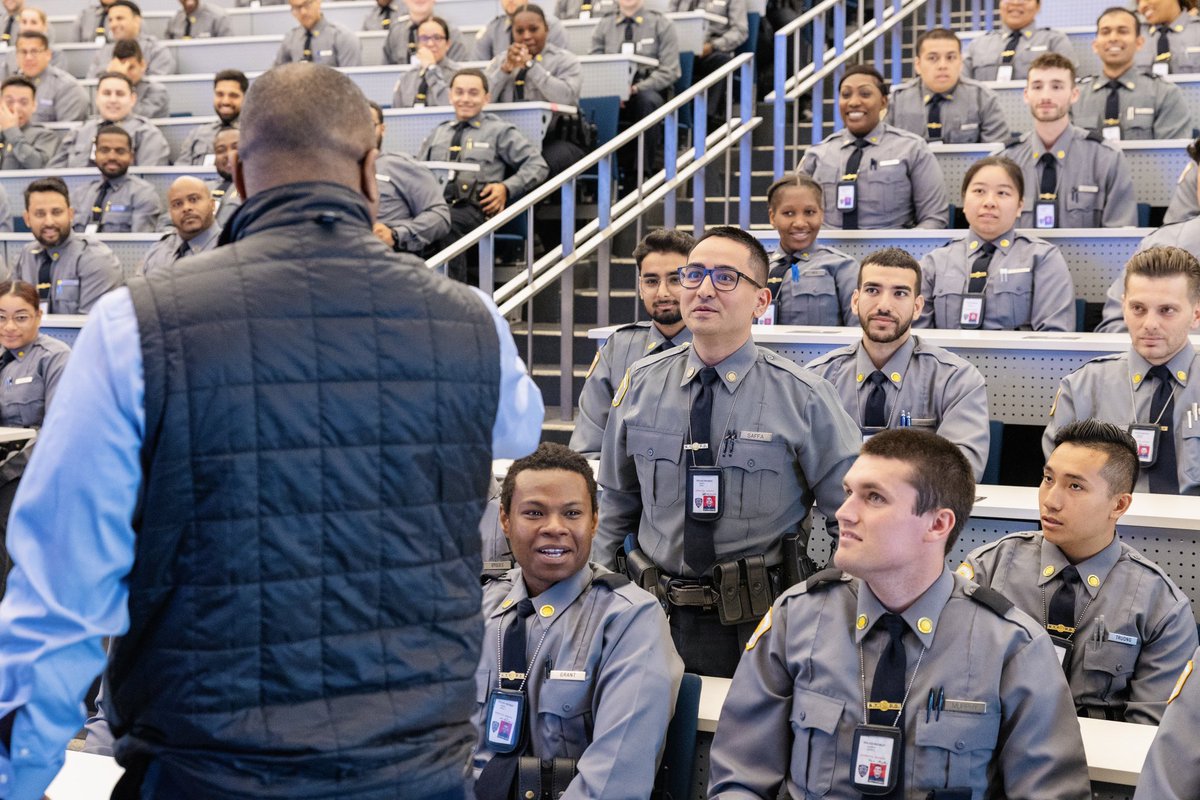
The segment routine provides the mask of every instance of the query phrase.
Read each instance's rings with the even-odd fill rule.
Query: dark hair
[[[1052,51],[1048,51],[1043,53],[1033,60],[1029,67],[1027,78],[1036,69],[1064,69],[1070,72],[1070,82],[1074,85],[1076,78],[1076,68],[1074,63],[1067,57],[1059,53]]]
[[[372,100],[367,100],[368,105],[374,113],[378,115],[380,123],[383,121],[383,110],[381,106],[377,103]]]
[[[915,290],[918,295],[921,289],[922,273],[920,263],[906,250],[896,247],[887,247],[868,254],[862,261],[860,265],[857,287],[862,287],[862,271],[866,266],[870,265],[911,270],[915,275]]]
[[[112,57],[116,59],[121,59],[134,58],[140,61],[144,61],[144,55],[139,43],[134,39],[119,40],[114,43],[113,48]]]
[[[483,88],[485,92],[489,91],[489,87],[488,80],[485,73],[481,69],[475,68],[462,68],[455,72],[449,84],[452,88],[455,80],[462,76],[470,76],[477,77],[481,80]]]
[[[731,240],[744,246],[749,252],[749,273],[753,279],[763,287],[766,287],[769,271],[769,257],[765,249],[756,237],[738,227],[722,225],[709,228],[696,241],[696,245],[710,238],[722,238]]]
[[[48,177],[34,180],[26,186],[24,193],[24,197],[26,208],[30,203],[30,198],[33,193],[57,193],[63,196],[69,208],[71,204],[69,190],[66,184],[61,178],[55,177]]]
[[[136,93],[136,90],[133,81],[124,73],[112,71],[106,71],[101,73],[97,77],[97,88],[104,81],[108,79],[119,79],[125,82],[131,92]]]
[[[899,428],[880,431],[863,444],[860,454],[901,461],[909,467],[909,473],[905,478],[917,493],[912,514],[923,515],[940,508],[949,508],[955,516],[954,526],[946,540],[945,553],[949,553],[968,519],[974,503],[975,483],[971,466],[958,446],[932,432],[914,428]]]
[[[510,18],[514,20],[519,13],[526,12],[533,13],[542,19],[543,24],[548,25],[544,11],[539,5],[533,4],[523,4],[515,9]]]
[[[242,92],[245,93],[249,87],[249,81],[246,75],[242,71],[234,69],[225,69],[216,73],[213,80],[214,89],[218,83],[229,81],[237,82]]]
[[[142,17],[142,12],[139,6],[132,0],[116,0],[108,6],[109,10],[118,7],[124,7],[130,9],[133,14],[138,17]]]
[[[434,15],[416,25],[418,29],[427,22],[431,22],[437,24],[442,30],[448,40],[450,37],[450,29],[448,24],[444,18]]]
[[[867,65],[861,64],[850,67],[846,70],[838,84],[839,94],[842,86],[849,77],[856,75],[866,75],[872,78],[883,97],[887,98],[889,94],[889,87],[884,80],[880,72],[873,67]]]
[[[36,87],[34,83],[28,79],[20,75],[13,75],[0,82],[0,91],[11,86],[15,86],[27,88],[36,95]]]
[[[692,236],[686,233],[672,229],[656,228],[647,233],[632,252],[639,272],[646,256],[652,253],[673,253],[681,255],[685,258],[689,255],[696,242]]]
[[[512,463],[502,483],[500,497],[501,507],[507,515],[510,511],[516,478],[522,472],[528,470],[563,470],[577,473],[584,478],[593,513],[597,513],[597,485],[592,468],[584,456],[560,444],[551,442],[542,442],[533,453]]]
[[[17,38],[36,39],[40,42],[42,46],[48,49],[50,48],[50,43],[46,34],[39,31],[23,31],[18,34]]]
[[[1017,191],[1017,195],[1020,200],[1024,197],[1025,186],[1023,172],[1020,166],[1007,157],[1000,155],[995,155],[982,158],[974,162],[969,168],[965,174],[962,182],[961,191],[964,198],[971,182],[980,171],[986,167],[993,166],[1002,168],[1013,182]]]
[[[1111,14],[1120,13],[1128,14],[1133,19],[1135,27],[1135,35],[1141,35],[1141,21],[1137,16],[1135,12],[1129,8],[1117,6],[1110,6],[1101,12],[1096,19],[1096,25],[1099,26],[1100,21],[1103,17]]]
[[[823,191],[821,184],[812,179],[808,174],[798,172],[793,175],[777,180],[769,186],[766,196],[769,210],[774,210],[777,206],[777,197],[781,196],[781,190],[788,188],[801,188],[813,191],[820,205],[823,201]]]
[[[99,138],[104,135],[119,135],[125,138],[129,147],[132,151],[133,145],[132,137],[126,129],[118,125],[109,123],[99,126],[96,133],[94,142],[98,142]]]
[[[33,285],[27,282],[19,280],[8,280],[0,282],[0,297],[15,296],[26,302],[36,310],[40,308],[37,288]]]
[[[1134,275],[1150,278],[1168,278],[1180,275],[1186,277],[1189,298],[1193,303],[1200,299],[1200,261],[1187,250],[1171,246],[1155,246],[1134,254],[1125,265],[1124,285],[1127,291],[1129,276]]]
[[[1200,137],[1188,145],[1186,149],[1188,154],[1194,162],[1200,163]]]
[[[1124,428],[1092,418],[1073,421],[1056,432],[1054,439],[1055,448],[1065,444],[1071,444],[1101,452],[1107,457],[1101,472],[1112,494],[1133,492],[1139,475],[1139,462],[1136,442]]]
[[[960,38],[953,31],[943,28],[933,28],[921,34],[916,40],[914,47],[914,54],[920,55],[923,44],[928,41],[944,40],[955,42],[958,46],[960,53],[962,49]]]

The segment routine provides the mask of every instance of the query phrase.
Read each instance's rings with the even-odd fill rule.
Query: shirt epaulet
[[[1005,617],[1014,606],[1013,602],[999,592],[989,587],[978,586],[972,591],[966,592],[967,596],[988,608],[1001,617]]]

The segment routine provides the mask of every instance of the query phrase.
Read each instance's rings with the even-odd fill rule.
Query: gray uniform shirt
[[[382,7],[378,6],[370,9],[364,16],[360,31],[384,31],[389,30],[391,25],[406,14],[406,8],[403,2],[389,2],[387,6]]]
[[[816,242],[810,249],[790,256],[777,246],[770,254],[768,285],[775,294],[775,324],[825,326],[858,325],[858,320],[852,309],[852,297],[857,285],[859,265],[852,257],[834,248]]]
[[[177,11],[167,25],[166,38],[171,39],[225,37],[233,36],[234,32],[225,10],[218,6],[207,3],[202,0],[192,14],[188,15],[181,9]],[[189,16],[191,23],[189,32],[188,23]]]
[[[406,153],[381,153],[375,163],[380,195],[378,220],[390,228],[397,241],[400,250],[419,254],[427,247],[450,232],[450,212],[441,187],[433,173],[423,164]]]
[[[219,178],[210,180],[207,184],[216,205],[215,214],[217,223],[223,228],[227,226],[234,213],[241,206],[243,199],[232,182]]]
[[[175,73],[175,58],[173,52],[159,41],[156,37],[144,33],[136,39],[141,48],[146,65],[146,75],[170,75]],[[113,56],[114,42],[108,42],[99,49],[93,57],[88,69],[87,78],[94,78],[107,70]]]
[[[542,52],[533,59],[533,65],[524,70],[524,101],[543,101],[578,107],[582,88],[582,66],[578,56],[563,48],[547,43]],[[505,73],[502,68],[507,53],[501,51],[488,66],[486,71],[493,101],[502,103],[515,102],[516,83],[521,70]]]
[[[1137,140],[1191,138],[1194,126],[1193,117],[1178,86],[1155,75],[1141,72],[1132,67],[1118,78],[1118,126],[1121,140]],[[1096,77],[1088,76],[1079,81],[1080,98],[1070,111],[1074,122],[1082,127],[1093,130],[1101,130],[1109,126],[1105,116],[1110,80],[1105,76]]]
[[[230,126],[218,118],[209,123],[195,127],[180,147],[178,158],[173,162],[177,165],[203,165],[207,162],[211,163],[211,158],[214,153],[214,144],[216,135],[226,127],[237,127],[237,120]]]
[[[127,174],[107,181],[110,185],[101,214],[98,232],[109,233],[142,233],[155,231],[163,211],[162,201],[156,189],[147,181],[134,175]],[[76,231],[81,232],[92,222],[98,197],[104,182],[102,177],[73,192],[72,200],[75,211],[73,226]]]
[[[593,31],[590,53],[595,54],[619,54],[627,51],[626,29],[632,27],[632,49],[634,54],[656,59],[659,63],[651,69],[639,68],[632,83],[639,91],[650,90],[661,93],[674,85],[681,75],[678,38],[673,25],[665,16],[654,10],[644,8],[631,18],[616,13],[603,16]]]
[[[510,17],[504,13],[491,19],[488,23],[477,35],[473,47],[473,59],[479,61],[488,61],[505,53],[513,42]],[[551,44],[566,50],[569,44],[562,23],[557,19],[552,17],[547,21],[548,27],[546,41],[547,45]]]
[[[215,248],[222,230],[221,226],[215,223],[189,240],[183,253],[178,252],[185,243],[177,231],[173,231],[150,248],[139,267],[139,274],[146,274],[169,266],[181,259],[202,252],[206,252]]]
[[[82,42],[92,42],[100,38],[107,39],[106,22],[107,8],[100,4],[86,6],[79,14],[76,21],[75,41]]]
[[[399,77],[393,91],[392,105],[396,108],[407,108],[425,106],[449,106],[449,84],[454,74],[461,68],[461,64],[447,57],[440,62],[431,65],[404,72]]]
[[[43,169],[49,163],[58,147],[59,138],[57,133],[33,121],[23,127],[13,127],[0,131],[0,169],[6,170],[21,169]]]
[[[844,500],[843,477],[858,453],[862,437],[829,383],[787,359],[757,346],[752,339],[715,367],[721,381],[714,386],[712,433],[715,463],[724,474],[724,515],[712,525],[717,562],[764,553],[769,567],[781,563],[781,538],[799,529],[814,501],[827,519],[827,531],[837,530],[834,513]],[[698,374],[705,366],[689,345],[641,360],[628,371],[614,397],[601,452],[599,483],[603,486],[598,533],[593,546],[594,559],[601,563],[612,563],[614,551],[628,533],[637,532],[639,547],[666,573],[696,577],[684,561],[683,537],[688,434],[691,400],[699,390]],[[729,447],[721,444],[729,433]]]
[[[1151,725],[1158,723],[1166,706],[1166,699],[1182,667],[1198,644],[1196,622],[1188,599],[1159,566],[1115,536],[1110,544],[1098,553],[1075,565],[1082,580],[1076,591],[1075,632],[1069,635],[1074,646],[1067,677],[1078,710],[1090,716]],[[1047,606],[1062,584],[1061,571],[1071,563],[1064,553],[1039,532],[1015,533],[973,550],[959,571],[962,576],[999,591],[1037,621],[1047,625]]]
[[[1196,665],[1200,665],[1200,648],[1192,654],[1191,661],[1181,670],[1169,699],[1169,704],[1163,716],[1140,773],[1133,800],[1190,800],[1200,795],[1200,764],[1195,757],[1195,733],[1200,727],[1200,681],[1194,674]]]
[[[913,133],[928,140],[956,143],[1005,142],[1012,136],[994,91],[971,78],[962,78],[950,92],[944,93],[940,108],[941,137],[938,141],[930,138],[928,125],[928,105],[933,95],[922,83],[918,76],[892,88],[889,98],[887,118],[890,124]]]
[[[52,260],[49,314],[86,314],[100,297],[123,283],[121,265],[111,250],[102,242],[80,234],[71,234],[61,245],[47,249],[35,241],[27,244],[21,251],[13,268],[13,277],[37,285],[42,254],[48,252]]]
[[[893,229],[902,228],[945,229],[949,223],[949,203],[940,166],[923,137],[882,122],[863,138],[869,143],[864,149],[855,181],[859,229]],[[854,147],[855,136],[844,129],[830,135],[819,144],[808,149],[800,163],[799,171],[808,175],[822,185],[825,209],[825,223],[832,228],[842,228],[842,211],[837,208],[837,184],[842,181]]]
[[[1076,125],[1069,125],[1050,148],[1045,148],[1035,131],[1027,132],[1001,152],[1022,167],[1025,185],[1024,207],[1016,226],[1033,229],[1043,166],[1039,161],[1044,152],[1055,155],[1057,166],[1056,228],[1075,228],[1137,226],[1137,198],[1129,168],[1122,152],[1112,144]]]
[[[1013,71],[1012,80],[1024,80],[1027,76],[1030,65],[1040,55],[1049,51],[1060,53],[1077,65],[1074,50],[1065,34],[1049,28],[1036,29],[1031,25],[1021,30],[1012,61]],[[996,81],[1005,46],[1013,31],[1002,24],[1000,28],[971,40],[963,53],[963,75],[978,81]]]
[[[692,340],[691,333],[685,326],[671,340],[667,339],[659,328],[648,319],[620,327],[612,333],[603,346],[598,349],[586,376],[578,401],[579,410],[570,442],[570,448],[593,460],[599,460],[606,426],[616,390],[628,370],[641,359]]]
[[[617,14],[619,9],[615,0],[578,0],[557,0],[555,7],[555,16],[560,19],[589,19],[598,17],[605,14]]]
[[[1182,222],[1200,215],[1200,202],[1197,191],[1197,176],[1200,172],[1195,162],[1190,161],[1185,167],[1178,180],[1176,188],[1169,203],[1164,219],[1164,223]]]
[[[403,64],[414,63],[418,44],[411,19],[406,16],[400,18],[390,25],[383,50],[385,64]],[[473,40],[469,41],[453,23],[447,21],[450,32],[449,37],[449,45],[446,57],[456,62],[463,62],[471,60],[471,55],[474,44]]]
[[[170,164],[170,147],[162,132],[147,119],[134,113],[122,120],[113,122],[126,130],[132,138],[136,165],[145,166],[164,166]],[[96,132],[101,125],[108,124],[107,120],[92,117],[77,128],[65,133],[57,151],[49,166],[53,168],[64,167],[85,167],[94,165],[94,145]]]
[[[1135,59],[1135,65],[1140,69],[1148,71],[1156,67],[1161,61],[1157,58],[1158,41],[1161,31],[1165,29],[1169,44],[1169,58],[1164,60],[1170,74],[1200,72],[1200,18],[1190,15],[1185,8],[1171,24],[1163,26],[1155,25],[1144,27],[1143,34],[1145,40]]]
[[[662,609],[652,596],[627,582],[611,589],[607,569],[588,563],[582,569],[532,599],[537,612],[526,619],[526,658],[531,660],[525,689],[531,742],[530,755],[544,759],[564,757],[577,759],[578,774],[572,779],[565,797],[649,797],[654,784],[657,754],[661,753],[684,668],[673,646]],[[476,776],[493,755],[486,747],[487,698],[499,681],[497,642],[516,615],[516,606],[529,596],[519,567],[483,587],[484,645],[476,676],[477,708],[473,720],[479,733],[473,761]]]
[[[1059,429],[1077,419],[1094,418],[1125,427],[1135,422],[1145,424],[1154,422],[1149,418],[1151,401],[1156,389],[1156,381],[1147,377],[1151,365],[1132,348],[1126,353],[1106,355],[1094,358],[1061,381],[1042,440],[1044,454],[1048,457],[1053,448],[1053,439]],[[1189,343],[1166,364],[1177,381],[1174,398],[1174,420],[1162,419],[1159,424],[1171,427],[1170,435],[1174,436],[1180,494],[1200,495],[1200,424],[1187,427],[1186,415],[1194,403],[1200,403],[1200,377],[1193,373],[1200,366]],[[1149,492],[1149,477],[1144,469],[1139,476],[1136,491]]]
[[[1011,230],[992,243],[998,248],[992,257],[984,290],[983,328],[993,330],[1075,331],[1075,300],[1073,283],[1066,260],[1057,246],[1039,238]],[[966,294],[975,265],[982,257],[980,249],[987,241],[970,230],[966,236],[935,249],[921,259],[922,277],[921,293],[927,301],[915,327],[940,328],[961,328],[962,300]]]
[[[671,0],[670,5],[671,12],[704,11],[721,18],[722,22],[710,22],[707,28],[706,39],[715,52],[732,53],[746,41],[749,34],[747,1],[743,0]]]
[[[274,62],[276,66],[287,63],[310,60],[314,63],[331,67],[347,67],[360,66],[362,62],[361,45],[354,32],[322,16],[312,28],[311,49],[311,59],[306,59],[304,53],[308,31],[302,26],[297,26],[288,31],[285,35]]]
[[[36,84],[36,107],[30,121],[42,123],[83,121],[92,107],[87,93],[75,78],[65,71],[49,65],[38,77],[30,79]]]
[[[143,80],[136,85],[135,90],[138,98],[134,108],[134,113],[148,119],[165,118],[169,116],[169,94],[167,89],[164,85],[148,80]]]
[[[0,425],[11,427],[40,427],[70,353],[70,347],[62,341],[40,332],[33,341],[25,347],[11,352],[15,359],[0,369]]]
[[[6,192],[0,186],[0,232],[12,232],[14,228],[13,214],[11,208]]]
[[[901,411],[910,413],[912,426],[933,431],[957,445],[971,464],[976,480],[980,480],[987,462],[990,441],[988,400],[984,379],[976,367],[953,353],[922,341],[913,334],[880,369],[889,380],[885,383],[885,414],[888,429],[899,427]],[[831,383],[837,392],[845,409],[867,434],[864,422],[865,409],[874,385],[867,379],[876,369],[861,342],[836,349],[810,362],[807,367]]]
[[[1139,244],[1134,253],[1158,246],[1172,246],[1181,248],[1193,254],[1200,253],[1200,220],[1191,219],[1184,222],[1167,224],[1146,236]],[[1101,322],[1095,331],[1105,333],[1125,333],[1128,329],[1123,318],[1124,269],[1107,289]]]
[[[540,143],[536,146],[511,124],[484,110],[469,122],[470,127],[463,139],[459,160],[479,164],[480,170],[474,173],[464,173],[460,177],[480,187],[486,183],[501,182],[506,186],[508,194],[507,202],[511,203],[543,182],[548,175],[548,167],[540,152]],[[419,159],[427,161],[453,161],[449,148],[454,136],[457,120],[449,120],[438,125],[420,146]],[[462,192],[464,196],[471,190],[469,185]]]
[[[903,781],[907,800],[924,799],[932,789],[968,788],[972,798],[1006,797],[1010,800],[1089,800],[1091,791],[1080,732],[1067,685],[1048,637],[1032,619],[1013,607],[1001,614],[973,596],[979,587],[946,571],[901,615],[907,626],[903,636],[911,684],[901,721],[904,731]],[[878,622],[886,610],[867,585],[843,575],[838,580],[816,586],[796,585],[779,597],[751,640],[729,689],[711,751],[710,799],[774,798],[782,783],[790,797],[826,797],[832,800],[861,800],[863,795],[850,784],[854,728],[864,722],[863,680],[871,682],[889,634]],[[947,709],[937,717],[922,714],[930,690],[943,690]],[[962,710],[951,710],[951,701],[964,701]]]

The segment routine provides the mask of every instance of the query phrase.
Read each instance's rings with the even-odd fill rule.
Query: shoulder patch
[[[650,321],[640,321],[619,326],[612,332],[614,333],[622,331],[644,329],[650,326]]]
[[[630,382],[630,369],[627,369],[619,386],[615,394],[611,405],[614,408],[619,407],[625,396],[628,390]]]
[[[969,596],[990,609],[999,616],[1003,617],[1014,607],[1013,603],[1001,593],[989,587],[984,587],[980,586],[972,593]]]
[[[979,557],[993,550],[1006,542],[1019,539],[1030,541],[1034,540],[1039,533],[1036,531],[1022,531],[1008,534],[1000,538],[984,544],[976,548],[970,553],[968,557]]]
[[[805,582],[805,591],[809,592],[826,585],[843,581],[844,574],[841,570],[834,568],[830,568],[819,571],[808,578]]]
[[[789,359],[779,355],[771,351],[766,351],[761,353],[763,361],[768,365],[789,372],[798,377],[808,380],[813,380],[812,374],[806,370],[800,365]]]
[[[631,583],[628,577],[622,573],[611,572],[593,577],[592,583],[602,585],[611,590],[616,590]]]
[[[591,377],[599,361],[600,357],[600,352],[598,349],[585,375],[585,380]]]
[[[975,576],[975,572],[972,566],[964,560],[956,570],[956,573],[962,577],[968,580],[974,581]]]
[[[1016,132],[1012,132],[1008,141],[1004,143],[1004,148],[1007,149],[1014,147],[1024,141],[1024,134]]]
[[[752,635],[747,642],[744,649],[748,652],[754,648],[762,636],[770,630],[772,625],[773,607],[770,607],[757,626]]]
[[[1182,671],[1167,701],[1168,704],[1174,701],[1182,691],[1187,681],[1194,670],[1194,660],[1189,660]]]
[[[1103,137],[1102,133],[1096,130],[1089,130],[1085,138],[1091,141],[1103,144],[1105,141]]]
[[[1050,417],[1053,418],[1055,414],[1060,395],[1061,395],[1062,389],[1061,385],[1056,391],[1055,395],[1049,414]]]

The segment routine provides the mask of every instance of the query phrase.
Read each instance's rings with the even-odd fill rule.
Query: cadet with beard
[[[806,366],[833,384],[849,414],[859,423],[865,439],[884,429],[909,426],[930,429],[958,446],[970,463],[976,480],[980,479],[986,465],[989,447],[989,413],[985,381],[974,365],[942,348],[923,342],[910,330],[925,301],[920,293],[921,267],[910,254],[898,248],[887,248],[864,258],[852,304],[864,333],[861,342],[831,351]]]
[[[127,172],[135,159],[131,137],[122,127],[107,124],[98,131],[95,144],[95,160],[102,177],[85,185],[78,193],[79,207],[75,212],[74,230],[90,233],[139,233],[155,231],[163,209],[158,193],[150,183]]]
[[[637,322],[617,328],[598,351],[587,374],[579,399],[579,410],[569,447],[591,459],[598,459],[609,413],[617,386],[630,367],[638,360],[691,340],[691,334],[682,321],[679,298],[681,293],[678,269],[686,264],[688,255],[695,243],[689,234],[667,229],[656,229],[647,234],[635,249],[633,255],[637,265],[639,294],[650,320]]]
[[[243,202],[233,182],[233,172],[237,159],[237,152],[240,135],[239,129],[231,127],[219,131],[214,140],[214,165],[219,177],[209,182],[209,186],[214,202],[217,223],[224,227]]]
[[[214,89],[213,106],[218,118],[210,123],[194,128],[180,148],[180,154],[174,163],[190,165],[213,165],[214,139],[219,132],[230,127],[236,127],[241,111],[244,95],[249,85],[247,77],[240,70],[223,70],[215,75],[213,85]]]
[[[168,211],[175,230],[157,243],[148,251],[139,269],[144,274],[173,264],[181,258],[212,249],[217,245],[222,229],[215,221],[215,203],[207,186],[200,179],[190,176],[183,176],[174,181],[168,192]]]

